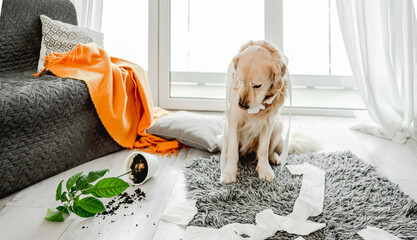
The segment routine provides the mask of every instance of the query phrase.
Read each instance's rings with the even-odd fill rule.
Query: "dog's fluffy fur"
[[[230,183],[236,181],[239,157],[252,153],[256,153],[257,165],[257,171],[261,180],[272,181],[275,175],[269,163],[278,164],[278,156],[282,152],[284,141],[282,135],[282,123],[280,117],[280,110],[287,95],[287,67],[284,61],[284,57],[275,45],[267,41],[250,41],[244,45],[233,59],[228,70],[228,76],[226,118],[226,123],[222,141],[220,145],[222,149],[221,158],[221,183]],[[319,150],[320,145],[317,141],[311,138],[299,134],[293,135],[289,147],[289,153],[298,154]],[[247,110],[262,104],[269,99],[274,99],[270,104],[264,104],[265,108],[254,114],[249,114]]]

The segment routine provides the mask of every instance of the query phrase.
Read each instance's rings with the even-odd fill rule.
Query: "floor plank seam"
[[[57,240],[61,239],[61,238],[63,235],[73,223],[74,221],[73,219],[69,225],[68,223],[68,225],[65,229],[60,235]]]

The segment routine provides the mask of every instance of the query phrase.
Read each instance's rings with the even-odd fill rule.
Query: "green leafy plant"
[[[125,191],[130,185],[118,177],[103,178],[93,185],[92,183],[105,175],[110,170],[106,169],[105,170],[95,171],[90,171],[87,175],[83,175],[83,171],[79,172],[68,179],[66,183],[66,191],[62,192],[62,187],[64,180],[61,181],[58,186],[56,192],[56,201],[60,201],[63,205],[56,207],[57,211],[48,208],[45,219],[51,221],[64,221],[63,215],[64,213],[69,215],[72,212],[81,217],[87,218],[95,215],[105,210],[105,205],[97,198],[110,198],[118,195]],[[81,196],[89,195],[93,195],[81,198]]]

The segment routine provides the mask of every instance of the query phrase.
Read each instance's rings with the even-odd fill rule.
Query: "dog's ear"
[[[241,54],[240,53],[234,57],[232,61],[234,66],[234,69],[236,72],[238,64],[240,57]]]
[[[270,90],[270,94],[275,94],[278,92],[285,92],[286,85],[285,76],[287,73],[287,69],[286,65],[287,61],[286,56],[282,55],[278,48],[273,44],[270,42],[263,40],[255,43],[266,49],[271,53],[271,57],[272,59],[270,63],[271,75],[272,84]]]
[[[237,72],[237,68],[240,56],[240,53],[234,57],[232,61],[233,63],[234,68],[233,71],[232,75],[234,80],[233,83],[233,89],[237,90],[238,88]]]
[[[280,61],[279,66],[280,77],[283,78],[284,78],[287,72],[287,68],[285,64],[284,63]]]
[[[286,83],[284,82],[285,80],[285,76],[287,72],[287,68],[285,64],[282,62],[280,58],[279,58],[275,60],[271,66],[271,77],[272,81],[271,90],[275,93],[279,92],[279,91],[284,89],[285,91],[285,87]]]

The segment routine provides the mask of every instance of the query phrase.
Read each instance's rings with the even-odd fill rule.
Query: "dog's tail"
[[[312,137],[298,133],[293,133],[290,139],[289,146],[289,153],[292,154],[301,154],[318,151],[322,149],[322,143],[318,140]]]

